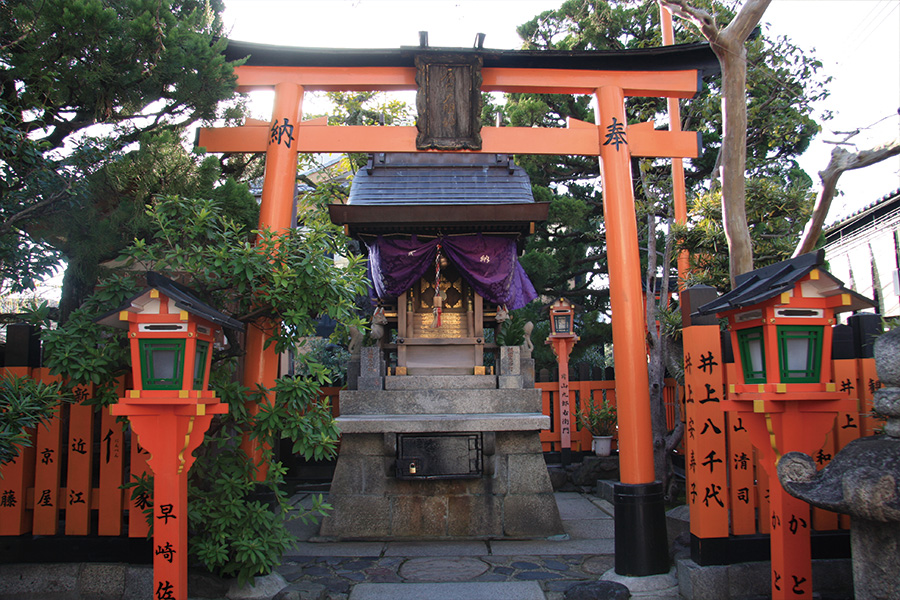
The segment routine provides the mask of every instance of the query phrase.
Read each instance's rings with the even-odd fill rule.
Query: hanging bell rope
[[[434,287],[435,293],[433,303],[433,313],[434,317],[430,328],[435,329],[440,328],[442,324],[442,305],[446,295],[441,290],[440,279],[441,281],[441,264],[442,258],[440,242],[437,246],[437,251],[435,259],[435,274]]]

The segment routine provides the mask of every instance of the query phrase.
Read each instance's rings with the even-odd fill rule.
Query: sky
[[[824,141],[841,141],[846,137],[832,132],[863,130],[849,141],[857,145],[844,147],[851,151],[873,148],[900,136],[900,0],[773,0],[762,20],[770,34],[787,36],[799,47],[812,51],[823,64],[824,73],[833,77],[830,97],[816,109],[835,113],[833,120],[823,123],[823,132],[799,161],[817,183],[817,172],[826,168],[833,146]],[[542,11],[559,7],[561,0],[226,0],[225,23],[231,39],[279,45],[328,48],[395,48],[418,45],[418,31],[428,31],[430,46],[472,47],[477,32],[486,33],[485,48],[516,49],[521,42],[514,29]],[[838,186],[843,195],[835,198],[828,221],[833,222],[900,188],[900,156],[879,165],[843,173]],[[270,100],[264,95],[259,102],[270,113]]]

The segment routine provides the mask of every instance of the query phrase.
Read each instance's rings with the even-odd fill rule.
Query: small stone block
[[[486,374],[486,370],[484,366],[475,366],[474,369],[474,374],[477,375],[484,375]]]
[[[357,384],[356,389],[361,390],[383,390],[383,377],[359,377],[357,380]]]
[[[360,349],[360,377],[379,377],[384,375],[383,368],[383,362],[380,348],[376,347],[365,347]]]
[[[506,376],[521,375],[521,348],[517,346],[502,346],[499,351],[500,357],[500,366],[499,373]]]
[[[394,375],[399,376],[406,376],[407,374],[407,367],[396,367],[394,370]]]
[[[502,389],[519,389],[523,388],[524,380],[522,375],[500,375],[498,378],[498,387]]]
[[[535,366],[534,359],[528,358],[522,358],[520,362],[520,372],[523,377],[523,387],[528,388],[534,388],[535,380]]]

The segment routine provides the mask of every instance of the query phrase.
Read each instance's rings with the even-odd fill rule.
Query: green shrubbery
[[[120,260],[126,270],[108,275],[98,290],[60,329],[44,333],[46,362],[53,372],[68,377],[72,384],[92,382],[99,387],[94,403],[106,405],[116,400],[114,380],[129,369],[124,335],[118,330],[97,326],[92,319],[112,309],[143,287],[142,276],[147,269],[162,272],[189,285],[202,300],[252,327],[266,327],[270,342],[280,352],[299,346],[314,333],[317,318],[326,314],[341,324],[354,323],[354,299],[365,292],[363,260],[348,254],[341,232],[313,209],[301,228],[278,235],[270,231],[251,231],[228,217],[214,201],[167,197],[158,199],[147,211],[155,229],[152,239],[136,240]],[[241,339],[231,337],[214,351],[211,387],[229,407],[229,414],[215,417],[191,471],[189,503],[192,556],[215,573],[244,579],[269,572],[294,540],[282,524],[290,508],[282,485],[285,470],[268,449],[262,459],[268,467],[268,477],[262,483],[254,480],[254,466],[238,446],[244,432],[271,449],[282,439],[291,439],[294,452],[315,460],[333,456],[339,434],[326,401],[319,400],[319,389],[336,381],[335,371],[309,355],[301,360],[305,366],[300,376],[279,378],[273,390],[249,390],[240,385]],[[133,495],[152,492],[151,481],[147,479],[130,483]],[[244,406],[248,398],[261,402],[258,416],[252,420]],[[328,508],[319,501],[299,517],[311,518]],[[338,268],[330,256],[349,256],[349,266]],[[274,508],[260,499],[260,488],[264,489]]]

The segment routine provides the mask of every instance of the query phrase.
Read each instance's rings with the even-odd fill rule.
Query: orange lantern
[[[187,598],[187,475],[194,459],[192,453],[200,445],[214,415],[227,412],[227,406],[216,399],[214,391],[208,390],[210,365],[216,336],[222,327],[243,331],[243,324],[202,303],[188,288],[151,271],[147,275],[148,288],[126,302],[117,310],[97,319],[97,323],[128,329],[131,352],[134,388],[110,408],[111,414],[129,418],[133,432],[152,457],[147,461],[154,474],[154,598]]]
[[[550,305],[550,319],[551,337],[574,336],[574,308],[565,298],[561,298]]]
[[[820,250],[738,276],[732,291],[700,307],[697,312],[702,315],[714,314],[727,318],[732,347],[736,349],[737,382],[729,382],[727,400],[720,403],[723,409],[741,418],[771,482],[769,494],[771,527],[772,598],[812,597],[810,534],[811,524],[809,505],[787,494],[778,482],[776,466],[783,454],[792,450],[813,454],[822,446],[838,412],[853,410],[855,405],[846,392],[838,391],[833,381],[831,365],[832,329],[835,313],[873,307],[872,301],[844,287],[842,283],[820,267],[824,264],[824,251]]]
[[[569,381],[569,366],[568,359],[574,345],[578,340],[578,336],[574,332],[574,307],[564,298],[559,298],[549,307],[551,332],[546,342],[551,345],[558,360],[559,382],[559,405],[558,409],[560,417],[560,448],[562,464],[566,464],[570,461],[571,447],[571,436],[572,416],[570,408]]]

